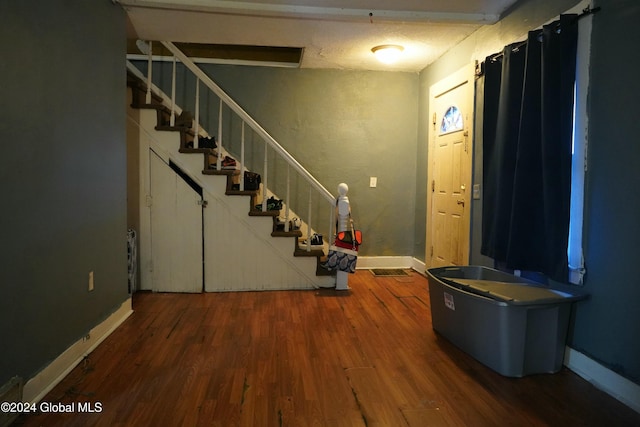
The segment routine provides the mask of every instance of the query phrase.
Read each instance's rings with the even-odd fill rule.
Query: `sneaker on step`
[[[268,199],[267,200],[267,209],[268,211],[272,211],[281,210],[283,202],[282,203],[282,200],[275,199],[273,196]],[[262,210],[262,204],[258,204],[254,207],[258,210]]]
[[[313,246],[322,246],[323,244],[323,238],[321,234],[315,233],[311,236],[310,241],[310,245]],[[307,240],[303,240],[303,245],[307,245]]]
[[[223,169],[236,169],[236,160],[228,156],[225,156],[221,163],[222,170]]]
[[[235,169],[236,167],[236,161],[232,158],[228,156],[225,156],[221,161],[221,169]],[[217,157],[215,156],[210,156],[210,160],[209,167],[212,169],[217,169]]]

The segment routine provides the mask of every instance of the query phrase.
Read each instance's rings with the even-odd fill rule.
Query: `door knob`
[[[465,201],[463,200],[457,200],[457,204],[460,205],[464,206],[465,205]]]

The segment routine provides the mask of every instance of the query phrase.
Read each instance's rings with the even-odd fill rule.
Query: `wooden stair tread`
[[[192,148],[187,147],[183,148],[180,148],[179,151],[181,153],[188,153],[203,154],[212,151],[212,149],[208,148]]]
[[[210,169],[203,169],[202,173],[206,175],[225,175],[230,176],[234,174],[235,170],[230,170],[222,169],[224,170]]]
[[[312,249],[308,252],[305,248],[297,247],[294,252],[294,256],[303,257],[321,257],[325,256],[324,251],[321,249]]]
[[[272,231],[271,236],[274,237],[295,237],[297,238],[301,236],[301,234],[300,230],[291,230],[289,231]]]
[[[154,128],[159,131],[187,131],[191,130],[191,128],[186,126],[178,126],[162,125],[158,125]]]
[[[155,103],[160,101],[153,102],[152,98],[152,103],[148,104],[144,100],[142,101],[134,100],[133,105],[134,108],[145,109],[151,109],[161,111],[166,111],[168,110],[166,106],[165,106],[160,103]]]
[[[273,216],[271,217],[279,216],[280,212],[279,210],[275,210],[263,212],[263,211],[255,209],[251,209],[249,212],[249,216]]]
[[[246,190],[242,191],[238,190],[226,190],[225,193],[227,195],[231,195],[229,196],[236,195],[256,196],[258,192],[257,190]]]

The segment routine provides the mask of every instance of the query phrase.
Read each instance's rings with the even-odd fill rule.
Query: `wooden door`
[[[157,154],[149,150],[150,159],[151,223],[151,236],[152,290],[158,292],[203,292],[203,256],[202,197],[173,170]]]
[[[426,263],[427,267],[437,267],[451,265],[467,265],[469,259],[472,150],[473,122],[474,66],[468,66],[430,87],[430,111],[431,115],[428,182],[427,197],[427,210]]]

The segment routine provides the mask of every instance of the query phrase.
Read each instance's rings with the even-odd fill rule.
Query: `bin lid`
[[[532,304],[555,303],[578,300],[585,297],[580,294],[574,294],[547,287],[535,286],[519,282],[509,282],[477,279],[447,278],[447,280],[457,283],[472,292],[489,297],[493,299],[509,302],[513,304]]]

